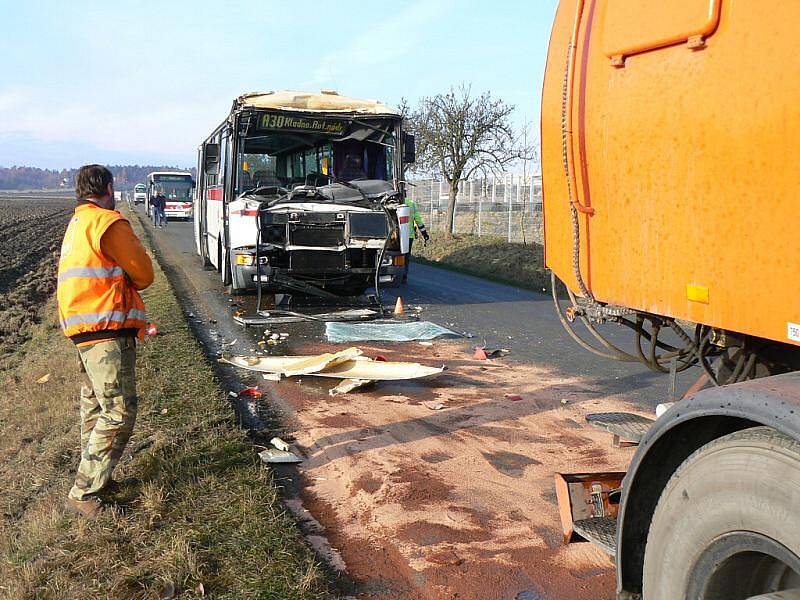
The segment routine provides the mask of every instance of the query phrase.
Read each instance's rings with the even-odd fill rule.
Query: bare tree
[[[454,232],[454,220],[459,180],[469,178],[474,172],[499,172],[507,165],[523,156],[522,149],[518,147],[514,128],[510,119],[514,107],[494,98],[487,92],[474,97],[469,86],[462,85],[446,93],[423,98],[416,110],[409,115],[410,129],[416,135],[417,153],[416,170],[441,174],[448,183],[449,191],[447,215],[448,237]]]

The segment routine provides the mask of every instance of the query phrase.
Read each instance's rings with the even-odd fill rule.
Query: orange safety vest
[[[60,323],[66,336],[71,337],[78,335],[113,330],[138,330],[140,336],[146,327],[145,306],[138,292],[134,289],[122,268],[103,254],[100,243],[103,235],[113,223],[125,219],[120,213],[102,208],[92,203],[78,205],[67,228],[61,250],[58,273],[57,297]]]

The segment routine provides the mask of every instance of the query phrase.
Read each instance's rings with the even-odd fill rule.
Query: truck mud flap
[[[602,472],[596,473],[555,474],[555,486],[565,544],[582,540],[591,542],[614,557],[616,542],[616,524],[624,472]]]

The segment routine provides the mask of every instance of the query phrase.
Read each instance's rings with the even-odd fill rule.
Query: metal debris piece
[[[308,375],[346,379],[354,379],[380,381],[385,380],[401,380],[414,379],[436,375],[443,371],[444,367],[430,367],[417,363],[385,361],[376,361],[363,356],[360,349],[353,347],[338,352],[309,356],[262,356],[254,357],[224,355],[219,361],[255,371],[280,374],[287,377],[298,375]]]
[[[350,392],[373,382],[372,380],[364,379],[346,379],[330,390],[328,395],[333,396]]]
[[[264,463],[273,464],[294,464],[302,462],[302,459],[293,453],[292,452],[269,448],[258,453],[259,456]]]
[[[50,379],[50,374],[48,373],[36,380],[36,383],[41,384],[47,383]]]
[[[441,410],[445,408],[444,404],[437,402],[424,402],[423,404],[428,408],[431,410],[435,410],[436,411]]]
[[[288,443],[276,436],[271,439],[270,442],[276,449],[287,452],[290,451],[290,447]]]

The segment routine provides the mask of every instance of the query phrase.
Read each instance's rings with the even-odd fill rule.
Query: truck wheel
[[[796,515],[800,502],[800,443],[770,428],[755,427],[730,434],[706,444],[687,458],[673,475],[660,496],[649,530],[644,558],[643,597],[648,600],[743,600],[760,594],[800,587],[800,518]]]

